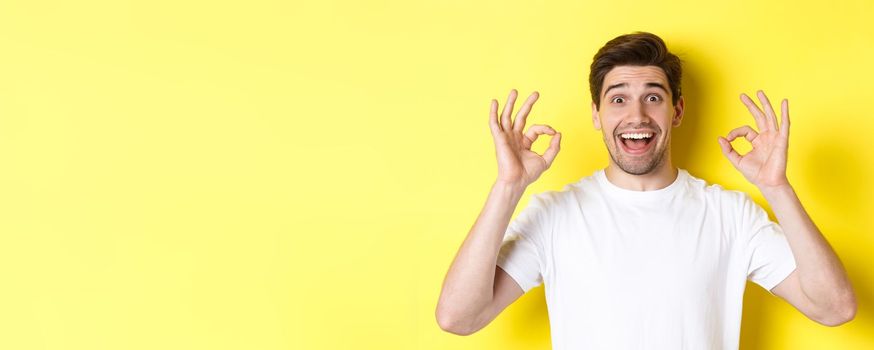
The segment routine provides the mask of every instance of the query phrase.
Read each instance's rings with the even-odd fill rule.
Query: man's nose
[[[648,122],[649,118],[643,102],[636,102],[631,104],[629,114],[627,118],[626,122],[630,124],[636,124]]]

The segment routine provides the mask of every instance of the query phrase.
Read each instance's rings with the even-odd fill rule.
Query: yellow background
[[[563,133],[562,150],[553,166],[522,198],[575,181],[608,164],[606,149],[590,120],[587,74],[592,55],[610,38],[639,29],[656,33],[685,61],[686,119],[675,133],[675,162],[698,177],[752,194],[763,205],[762,196],[722,157],[715,137],[753,120],[736,97],[763,88],[775,102],[788,97],[792,114],[789,176],[805,206],[847,266],[859,299],[857,319],[836,329],[818,325],[756,285],[748,283],[741,339],[743,349],[864,349],[874,347],[874,232],[874,150],[871,146],[874,45],[874,8],[869,1],[784,2],[726,1],[718,3],[684,2],[370,1],[2,1],[0,7],[0,349],[548,349],[549,330],[542,286],[521,298],[484,330],[467,338],[441,332],[433,314],[445,271],[481,208],[497,170],[487,122],[489,99],[503,101],[512,87],[524,97],[537,89],[541,94],[528,123],[548,123]]]

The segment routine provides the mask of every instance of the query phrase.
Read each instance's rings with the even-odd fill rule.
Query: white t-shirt
[[[747,278],[769,291],[796,269],[795,260],[780,226],[768,218],[767,213],[745,193],[711,185],[680,168],[675,181],[667,187],[652,191],[628,191],[610,183],[602,169],[560,190],[534,194],[528,204],[508,226],[496,263],[513,278],[525,292],[544,283],[553,349],[738,349],[743,295]]]

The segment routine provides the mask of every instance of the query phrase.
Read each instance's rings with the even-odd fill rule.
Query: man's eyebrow
[[[666,93],[668,92],[664,85],[660,84],[662,83],[654,82],[648,82],[650,83],[646,83],[646,87],[656,87],[661,89]]]
[[[604,92],[605,97],[609,91],[614,88],[625,87],[629,84],[625,83],[620,83],[609,86]]]
[[[653,87],[659,88],[661,89],[666,93],[668,92],[666,87],[662,84],[658,82],[650,82],[646,83],[646,88]],[[618,84],[611,85],[605,90],[604,95],[606,96],[609,91],[614,88],[626,87],[629,85],[626,83],[616,83]]]

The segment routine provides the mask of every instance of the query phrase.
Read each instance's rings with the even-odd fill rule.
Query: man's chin
[[[633,175],[645,175],[653,172],[657,169],[659,164],[656,164],[655,157],[648,152],[640,155],[629,156],[623,153],[621,160],[616,161],[617,166],[626,173]]]
[[[622,146],[617,144],[614,150],[616,153],[611,153],[610,155],[614,163],[624,172],[633,175],[644,175],[649,174],[655,171],[659,168],[660,163],[664,161],[660,156],[659,151],[664,156],[664,150],[661,150],[657,147],[652,147],[644,153],[638,154],[630,154],[625,151]],[[618,154],[620,158],[614,157]]]
[[[656,166],[630,166],[626,164],[618,164],[620,169],[627,173],[631,175],[645,175],[651,173],[655,170]]]

